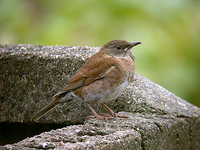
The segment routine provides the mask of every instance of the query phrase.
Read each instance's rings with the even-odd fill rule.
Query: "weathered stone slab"
[[[114,149],[118,150],[125,149],[134,149],[138,150],[143,149],[155,149],[161,150],[170,149],[198,150],[200,147],[199,140],[200,130],[200,118],[193,119],[185,118],[166,118],[162,116],[158,116],[148,117],[144,115],[136,115],[129,113],[121,113],[130,117],[127,119],[120,119],[100,121],[100,120],[93,119],[86,121],[84,125],[73,125],[63,128],[42,133],[42,134],[26,139],[15,144],[9,144],[4,146],[0,148],[5,149],[55,149],[106,149]]]
[[[0,148],[9,149],[26,148],[24,149],[40,148],[61,149],[66,148],[83,149],[86,147],[93,149],[185,149],[200,149],[200,108],[197,107],[183,100],[160,86],[141,76],[136,74],[134,80],[121,97],[116,100],[106,103],[112,109],[116,112],[122,111],[131,118],[123,119],[118,118],[113,120],[101,121],[94,119],[88,120],[84,125],[68,126],[68,127],[43,133],[34,137],[26,139],[18,143],[11,145],[7,145]],[[0,90],[0,97],[1,101],[0,110],[0,122],[21,122],[28,123],[30,118],[39,110],[51,101],[51,97],[58,91],[64,87],[68,80],[74,73],[91,55],[97,52],[99,48],[83,47],[51,46],[17,45],[0,45]],[[83,102],[74,100],[68,103],[61,105],[42,117],[39,121],[41,123],[57,123],[74,124],[83,123],[88,115],[92,115],[90,111]],[[101,106],[95,105],[94,108],[98,112],[106,112]]]

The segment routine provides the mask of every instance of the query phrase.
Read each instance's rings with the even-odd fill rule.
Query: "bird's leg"
[[[123,116],[115,114],[110,108],[103,103],[100,103],[109,113],[111,115],[114,117],[127,118],[129,117],[126,116],[124,116],[122,115]],[[105,116],[107,114],[102,114]]]
[[[113,118],[106,118],[97,114],[93,108],[87,103],[86,104],[92,112],[94,116],[88,116],[86,119],[86,120],[92,118],[96,118],[100,120],[108,120]]]

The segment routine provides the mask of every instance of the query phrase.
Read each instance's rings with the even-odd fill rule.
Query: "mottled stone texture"
[[[73,125],[41,134],[24,140],[18,143],[1,147],[1,149],[15,149],[20,148],[30,149],[34,148],[83,149],[87,148],[96,149],[196,149],[200,149],[200,109],[185,101],[160,86],[137,74],[134,80],[121,97],[116,100],[106,103],[116,112],[122,111],[121,113],[128,115],[130,119],[122,119],[118,118],[113,120],[101,121],[94,119],[88,120],[82,125]],[[99,48],[83,47],[55,46],[14,45],[0,45],[0,98],[1,102],[0,109],[0,122],[22,122],[27,123],[33,115],[51,101],[51,97],[58,91],[63,88],[69,79],[78,68],[82,66],[85,61],[93,54],[99,50]],[[90,111],[83,102],[75,100],[59,106],[42,117],[38,122],[45,123],[55,123],[76,124],[84,122],[86,116],[91,115]],[[94,109],[98,112],[106,112],[101,106],[94,105]]]

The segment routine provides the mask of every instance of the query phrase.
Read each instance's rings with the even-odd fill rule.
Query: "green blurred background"
[[[124,39],[128,41],[141,41],[142,44],[132,49],[136,57],[135,61],[136,67],[136,72],[145,77],[162,86],[182,98],[200,107],[200,0],[155,0],[151,1],[141,0],[104,0],[100,1],[84,0],[71,0],[65,1],[57,0],[0,0],[0,44],[18,44],[49,45],[88,46],[99,47],[111,40],[116,39]]]

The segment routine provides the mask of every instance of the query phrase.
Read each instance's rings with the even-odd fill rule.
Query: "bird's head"
[[[131,48],[139,44],[141,44],[141,42],[133,42],[131,43],[124,40],[113,40],[109,42],[102,46],[101,50],[100,48],[100,52],[102,55],[106,55],[110,57],[124,57],[129,56],[131,52],[130,53]]]

